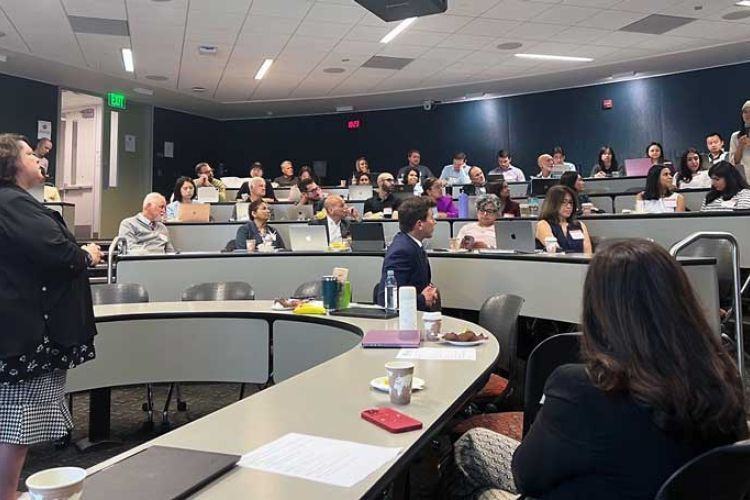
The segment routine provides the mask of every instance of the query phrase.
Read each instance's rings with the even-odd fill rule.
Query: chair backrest
[[[551,336],[540,343],[533,349],[528,359],[524,391],[524,425],[523,434],[526,435],[542,405],[540,403],[545,385],[548,378],[556,368],[565,364],[574,363],[579,363],[581,359],[580,346],[581,333],[565,333]]]
[[[732,299],[732,285],[733,281],[732,272],[732,260],[731,245],[727,240],[698,239],[679,252],[679,256],[694,257],[711,257],[716,259],[716,269],[718,281],[720,303],[723,307],[731,305]]]
[[[234,239],[230,239],[225,246],[221,251],[223,253],[230,253],[237,249],[236,244],[236,240]]]
[[[490,331],[497,339],[500,346],[500,354],[498,366],[510,374],[516,366],[518,337],[517,320],[524,302],[524,298],[514,295],[504,294],[490,297],[484,303],[479,312],[478,324]]]
[[[718,500],[744,500],[750,492],[750,441],[742,441],[734,444],[718,447],[708,451],[693,459],[676,471],[662,486],[656,496],[656,500],[701,500],[705,499]]]
[[[321,280],[311,281],[305,282],[298,286],[293,295],[293,297],[298,298],[302,298],[321,299],[322,297]]]
[[[139,284],[133,284],[117,283],[115,284],[100,284],[91,286],[92,299],[93,305],[140,303],[149,302],[149,296],[145,288]]]
[[[218,282],[202,283],[190,286],[182,293],[182,301],[212,301],[235,300],[255,300],[255,294],[253,289],[247,282],[231,281],[229,282]]]

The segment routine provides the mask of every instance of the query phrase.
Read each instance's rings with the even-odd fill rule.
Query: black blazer
[[[687,442],[664,432],[654,424],[649,409],[638,404],[625,394],[608,394],[593,386],[582,364],[559,366],[546,382],[544,403],[528,434],[516,450],[512,462],[512,470],[519,493],[539,499],[644,499],[652,500],[663,482],[678,468],[697,455],[713,447],[741,440],[747,436],[720,436],[713,442]]]
[[[83,344],[90,344],[96,332],[87,267],[87,253],[79,247],[59,214],[43,206],[22,188],[6,183],[0,183],[0,323],[2,330],[0,337],[0,359],[32,353],[46,335],[51,342],[65,348]]]
[[[381,275],[377,296],[377,304],[384,305],[385,298],[384,293],[387,270],[393,270],[398,286],[412,286],[416,287],[418,309],[423,311],[427,309],[424,297],[420,294],[431,282],[431,269],[426,253],[409,235],[399,232],[395,236],[386,253],[383,263]]]
[[[340,223],[342,238],[346,238],[351,235],[351,221],[346,219],[342,219]],[[323,225],[328,233],[327,217],[323,219],[316,219],[311,221],[308,225]],[[330,244],[330,234],[328,234],[328,240]]]
[[[263,237],[259,231],[254,221],[250,220],[238,228],[236,235],[235,244],[236,249],[246,249],[248,239],[254,239],[257,245],[263,244]],[[267,225],[266,230],[267,232],[275,235],[274,248],[283,250],[286,249],[284,240],[278,232],[271,226]]]

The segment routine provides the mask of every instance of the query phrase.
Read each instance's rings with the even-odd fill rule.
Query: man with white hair
[[[171,243],[167,227],[162,223],[166,210],[166,199],[159,193],[153,192],[146,195],[143,201],[142,211],[134,216],[124,219],[119,226],[118,236],[124,237],[127,243],[127,253],[132,254],[163,253],[173,253],[175,249]]]

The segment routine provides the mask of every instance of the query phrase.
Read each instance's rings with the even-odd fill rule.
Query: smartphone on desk
[[[361,411],[361,417],[366,420],[392,433],[401,433],[423,428],[423,423],[392,408],[372,408]]]

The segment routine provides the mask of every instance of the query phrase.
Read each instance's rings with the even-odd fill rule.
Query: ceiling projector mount
[[[448,0],[354,0],[359,4],[386,22],[397,21],[413,17],[417,17],[446,12]]]

